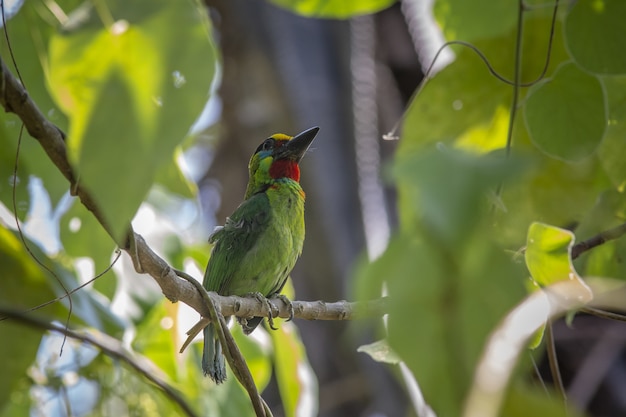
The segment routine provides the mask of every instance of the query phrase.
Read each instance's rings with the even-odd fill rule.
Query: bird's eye
[[[274,139],[270,138],[268,138],[258,147],[256,152],[271,150],[274,148]]]

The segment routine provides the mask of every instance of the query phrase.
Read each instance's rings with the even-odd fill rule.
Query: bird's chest
[[[299,187],[296,189],[289,189],[285,190],[275,189],[268,190],[267,194],[270,202],[271,212],[271,218],[268,236],[275,245],[284,253],[295,259],[301,253],[305,233],[304,218],[304,195]]]

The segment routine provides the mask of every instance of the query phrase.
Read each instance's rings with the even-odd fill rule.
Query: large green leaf
[[[571,7],[565,21],[565,34],[569,51],[576,62],[582,67],[588,71],[600,74],[626,74],[626,57],[624,53],[624,46],[626,42],[626,31],[624,31],[624,18],[626,14],[626,2],[619,0],[578,0]]]
[[[495,2],[488,0],[469,1],[461,0],[437,0],[434,4],[434,11],[436,19],[443,29],[446,39],[451,40],[462,40],[468,42],[472,42],[480,39],[496,37],[510,31],[515,26],[518,7],[518,0],[503,0]]]
[[[483,153],[504,147],[506,143],[511,101],[512,87],[493,76],[489,71],[483,60],[473,51],[465,47],[454,46],[457,55],[455,61],[427,81],[426,86],[411,104],[406,115],[400,147],[402,153],[421,148],[427,144],[439,141],[455,144],[466,149]],[[524,58],[521,65],[521,80],[526,83],[537,79],[542,73],[546,62],[547,42],[547,34],[550,28],[550,19],[543,17],[528,18],[527,23],[533,30],[525,31],[523,54]],[[510,80],[513,78],[515,34],[512,30],[499,36],[475,42],[475,46],[484,54],[493,68],[501,75]],[[547,74],[550,74],[559,63],[568,58],[557,26]],[[525,89],[520,89],[521,94],[525,94]],[[513,145],[518,146],[517,137]]]
[[[496,153],[478,156],[441,146],[436,150],[430,150],[398,157],[395,170],[403,204],[401,208],[407,216],[418,218],[430,238],[437,239],[439,244],[454,246],[462,244],[480,225],[478,220],[487,204],[487,194],[492,186],[494,188],[521,172],[522,162],[516,159],[506,160],[503,153]]]
[[[541,83],[532,89],[525,102],[524,113],[529,132],[534,143],[543,151],[553,157],[567,161],[578,161],[589,156],[595,151],[603,137],[607,124],[606,100],[602,86],[598,78],[581,71],[575,64],[569,63],[560,67],[554,77]]]
[[[507,258],[503,249],[496,246],[491,224],[490,205],[487,196],[496,186],[520,172],[520,163],[515,159],[508,160],[499,154],[477,155],[441,147],[398,156],[395,173],[403,201],[400,209],[410,214],[414,221],[401,223],[402,232],[395,236],[384,254],[359,276],[361,293],[371,298],[382,281],[386,282],[391,302],[388,324],[390,346],[413,371],[423,390],[427,401],[439,416],[458,416],[485,339],[502,315],[520,299],[523,291],[521,269]]]
[[[27,2],[18,14],[7,23],[6,34],[11,46],[12,56],[7,42],[0,43],[0,53],[13,74],[17,77],[18,70],[29,95],[48,119],[62,129],[66,128],[67,120],[52,100],[45,86],[45,76],[47,69],[47,51],[45,47],[53,29],[42,16],[47,14],[41,10],[44,4],[36,2]],[[57,203],[68,187],[68,183],[49,159],[37,141],[32,139],[24,128],[20,149],[17,195],[17,214],[22,220],[28,211],[30,202],[26,189],[29,175],[35,175],[42,180],[53,205]],[[1,111],[0,116],[0,200],[8,207],[12,207],[12,177],[21,125],[17,116]],[[15,57],[16,70],[11,63],[11,56]]]
[[[305,16],[323,18],[347,19],[359,15],[374,13],[390,6],[394,3],[394,0],[270,0],[275,4],[291,11]]]
[[[608,176],[611,180],[615,188],[622,189],[626,186],[626,164],[623,163],[626,158],[626,77],[603,77],[602,80],[608,99],[609,113],[607,130],[604,138],[598,150],[598,156],[601,163]]]
[[[212,77],[215,71],[216,55],[209,38],[209,28],[200,8],[190,2],[149,1],[145,0],[130,3],[117,0],[107,2],[108,12],[117,20],[107,28],[94,17],[93,10],[87,21],[77,23],[51,40],[51,68],[49,85],[57,102],[69,116],[71,121],[68,142],[69,156],[79,174],[81,183],[89,189],[118,240],[124,235],[127,226],[154,181],[156,173],[171,161],[176,146],[182,141],[207,100]]]

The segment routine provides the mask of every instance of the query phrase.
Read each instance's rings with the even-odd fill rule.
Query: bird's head
[[[289,179],[298,182],[300,178],[300,170],[298,164],[319,131],[319,127],[314,127],[304,131],[293,137],[283,134],[275,134],[266,139],[260,144],[251,158],[249,164],[249,175],[250,177],[246,194],[247,198],[271,184],[284,179]]]

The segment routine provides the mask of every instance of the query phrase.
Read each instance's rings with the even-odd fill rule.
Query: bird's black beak
[[[279,157],[292,159],[299,162],[308,149],[319,131],[319,127],[312,127],[296,135],[286,144],[280,149],[281,156]]]

